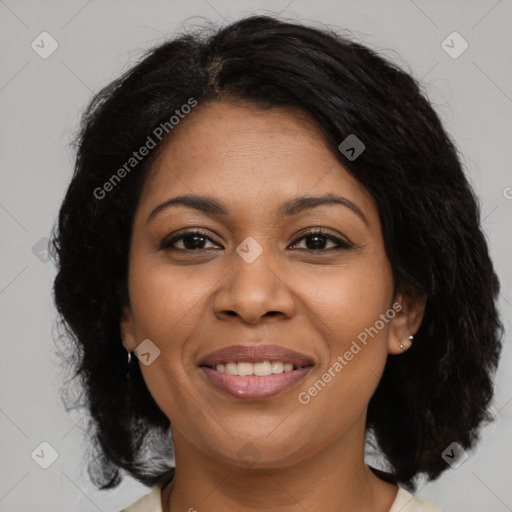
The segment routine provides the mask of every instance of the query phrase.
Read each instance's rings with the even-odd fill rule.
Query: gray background
[[[512,304],[510,255],[512,247],[509,222],[512,210],[511,139],[511,22],[512,6],[511,0],[435,1],[424,0],[309,2],[303,0],[263,1],[190,0],[186,2],[73,0],[57,2],[0,0],[0,223],[1,229],[0,322],[0,511],[116,511],[148,490],[128,477],[115,491],[99,492],[90,484],[82,463],[86,442],[80,413],[65,414],[57,395],[63,376],[56,364],[53,341],[55,314],[50,293],[55,270],[38,249],[50,232],[71,175],[74,156],[69,144],[83,109],[90,96],[134,63],[140,53],[165,37],[207,20],[222,24],[252,13],[280,13],[286,17],[349,29],[354,37],[392,58],[424,83],[424,89],[459,148],[482,207],[482,222],[502,284],[500,304],[506,329],[504,352],[497,378],[495,409],[497,420],[483,430],[481,443],[460,468],[448,470],[439,480],[421,487],[419,494],[451,512],[512,511],[512,471],[511,444],[512,402],[510,334]],[[49,32],[60,46],[48,59],[42,59],[30,46],[43,30]],[[59,453],[55,462],[46,470],[37,465],[30,454],[45,440]],[[460,33],[470,47],[455,60],[440,45],[454,30]],[[40,462],[50,453],[39,448]],[[453,414],[457,414],[458,404],[453,403]]]

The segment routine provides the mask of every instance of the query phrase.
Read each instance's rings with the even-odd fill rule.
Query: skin
[[[150,339],[162,352],[149,366],[140,365],[148,389],[171,423],[176,463],[176,477],[162,492],[163,510],[231,510],[258,511],[273,508],[285,511],[389,511],[398,488],[376,477],[364,463],[365,420],[368,402],[377,386],[389,353],[398,358],[421,323],[424,303],[412,293],[398,292],[395,296],[391,268],[385,250],[378,212],[373,198],[340,164],[314,123],[302,113],[282,108],[263,109],[250,103],[222,101],[199,106],[178,125],[153,166],[144,188],[135,214],[129,259],[129,304],[120,321],[124,347],[132,352],[143,339]],[[293,388],[269,399],[243,401],[230,396],[211,385],[197,364],[207,353],[234,344],[256,344],[264,342],[285,346],[311,357],[315,364],[305,379]],[[396,302],[402,308],[307,405],[299,403],[298,393],[309,389],[350,347],[364,329],[373,325]],[[280,220],[276,215],[280,204],[299,196],[332,193],[352,201],[366,217],[367,224],[349,208],[341,205],[323,205]],[[151,212],[164,201],[182,194],[207,195],[225,204],[229,215],[212,215],[183,206],[170,206],[148,219]],[[186,228],[198,228],[208,233],[193,249],[194,239],[177,240],[173,249],[159,249],[161,241]],[[235,250],[248,237],[254,237],[264,252],[249,264]],[[350,243],[352,249],[329,250],[337,244],[327,238],[303,238],[310,229],[322,226],[326,232]],[[241,456],[239,450],[253,452],[252,463]]]

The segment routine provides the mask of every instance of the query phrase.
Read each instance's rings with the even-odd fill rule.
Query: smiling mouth
[[[202,365],[200,367],[210,383],[222,391],[236,398],[253,400],[271,398],[297,385],[309,372],[313,365],[309,364],[302,366],[297,366],[280,361],[267,361],[258,362],[234,361],[218,364],[214,366]]]
[[[281,361],[267,361],[256,362],[232,361],[222,364],[218,364],[213,366],[203,365],[202,366],[230,375],[247,376],[255,376],[262,377],[280,374],[311,366],[312,365],[294,365],[290,363]]]

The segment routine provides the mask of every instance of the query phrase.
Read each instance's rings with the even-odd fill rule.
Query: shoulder
[[[175,467],[173,467],[163,475],[155,486],[151,488],[149,492],[138,499],[138,500],[122,510],[121,512],[162,512],[162,490],[174,479],[175,473]]]
[[[162,512],[161,495],[161,486],[155,486],[150,492],[150,493],[143,496],[138,500],[132,504],[128,507],[123,509],[121,512]]]
[[[394,502],[389,512],[445,512],[434,504],[416,497],[402,487],[399,486],[398,492]]]

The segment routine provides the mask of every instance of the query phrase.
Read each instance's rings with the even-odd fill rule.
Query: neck
[[[358,435],[348,433],[309,457],[287,466],[275,468],[249,468],[223,462],[199,452],[178,431],[173,431],[176,466],[175,478],[162,492],[163,512],[203,510],[243,510],[253,512],[267,511],[271,508],[287,512],[321,511],[326,512],[362,511],[387,512],[392,505],[397,492],[397,486],[381,480],[364,464],[364,427]]]

